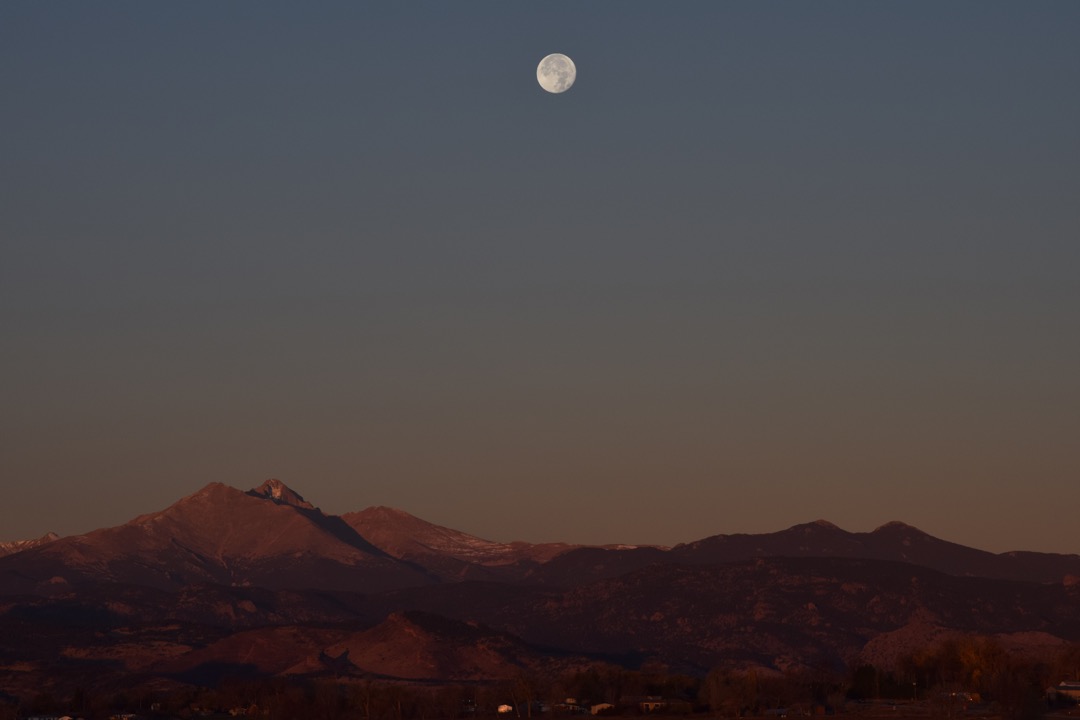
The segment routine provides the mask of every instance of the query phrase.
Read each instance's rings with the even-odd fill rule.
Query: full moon
[[[567,56],[560,53],[552,53],[542,59],[537,67],[536,75],[539,85],[549,93],[561,93],[566,91],[574,84],[576,77],[576,67],[573,61]]]

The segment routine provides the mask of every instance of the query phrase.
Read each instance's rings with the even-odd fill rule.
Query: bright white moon
[[[537,67],[537,81],[543,89],[551,93],[561,93],[566,91],[574,84],[576,77],[576,67],[573,61],[567,56],[560,53],[548,54],[542,59]]]

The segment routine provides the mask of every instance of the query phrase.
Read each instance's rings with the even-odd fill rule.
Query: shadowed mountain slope
[[[904,523],[892,522],[867,533],[852,533],[820,520],[773,533],[718,535],[675,547],[667,551],[650,548],[619,549],[579,548],[563,554],[529,574],[528,581],[539,584],[568,587],[604,578],[611,578],[661,562],[694,565],[712,565],[743,561],[759,557],[827,557],[876,560],[910,563],[952,575],[1045,583],[1059,583],[1071,576],[1080,576],[1080,556],[1030,552],[990,553],[936,538]]]
[[[911,563],[956,576],[981,577],[1033,582],[1060,583],[1066,576],[1080,574],[1080,556],[1039,553],[1011,553],[995,554],[942,540],[901,522],[890,522],[868,533],[847,532],[824,520],[792,527],[777,533],[757,535],[719,535],[673,548],[672,559],[678,562],[709,564],[737,561],[756,556],[811,557],[838,557],[872,559]]]

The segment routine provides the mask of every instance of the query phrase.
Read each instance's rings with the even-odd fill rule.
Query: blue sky
[[[82,532],[159,508],[213,480],[245,488],[277,476],[331,513],[384,504],[493,539],[676,543],[722,532],[773,530],[820,517],[858,531],[895,519],[979,548],[1080,551],[1080,534],[1056,510],[1080,502],[1080,282],[1080,6],[1073,2],[567,3],[107,3],[9,2],[0,6],[0,388],[0,477],[9,499],[0,510],[0,538]],[[535,64],[550,51],[570,54],[580,72],[574,88],[556,97],[536,86]]]

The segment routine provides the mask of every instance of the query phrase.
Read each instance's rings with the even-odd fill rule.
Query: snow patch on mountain
[[[53,532],[50,532],[39,538],[27,540],[20,540],[5,542],[0,542],[0,557],[9,555],[43,545],[58,540],[60,536]]]
[[[345,521],[363,537],[394,557],[409,559],[435,555],[452,558],[462,562],[488,566],[505,565],[525,560],[542,562],[575,546],[563,544],[550,544],[536,545],[521,542],[503,543],[488,540],[428,522],[396,508],[377,506],[342,516]]]

